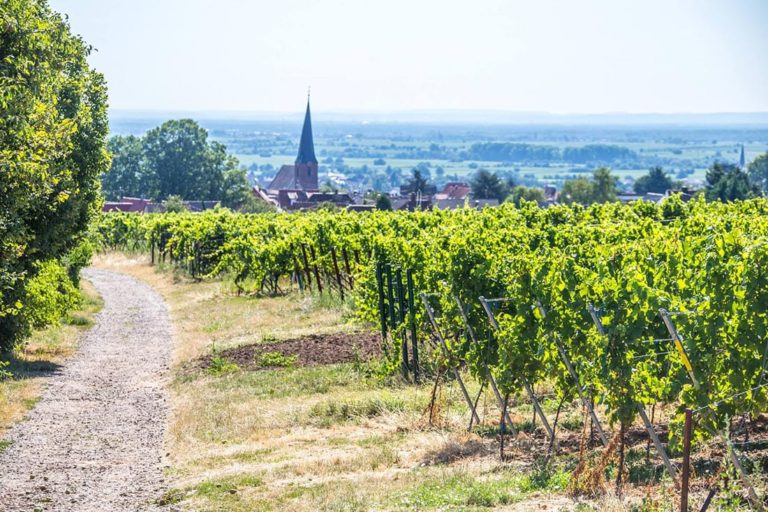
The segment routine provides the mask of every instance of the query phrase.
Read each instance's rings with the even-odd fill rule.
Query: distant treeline
[[[482,142],[473,144],[467,149],[455,148],[433,144],[426,146],[369,146],[345,146],[341,151],[324,149],[319,152],[324,156],[351,158],[384,158],[391,157],[405,159],[441,159],[457,161],[492,161],[506,163],[531,163],[548,164],[552,163],[585,164],[597,166],[650,160],[640,156],[634,151],[622,146],[603,144],[590,144],[582,146],[574,146],[560,147],[551,145],[505,142]],[[645,162],[651,165],[659,165],[663,162],[653,161]]]
[[[573,164],[610,164],[616,162],[636,160],[638,156],[634,151],[622,146],[599,144],[592,144],[579,147],[566,147],[562,148],[554,146],[517,143],[488,142],[473,144],[462,156],[468,160],[473,160],[507,162],[563,162]]]

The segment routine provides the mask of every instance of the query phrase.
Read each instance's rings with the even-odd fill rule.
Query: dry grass
[[[59,324],[34,332],[23,347],[13,353],[9,369],[14,377],[0,381],[0,437],[14,423],[23,418],[27,411],[31,409],[40,397],[47,375],[56,371],[63,362],[75,352],[81,333],[92,325],[95,316],[102,306],[102,302],[94,287],[87,280],[81,280],[81,290],[83,297],[82,306]]]
[[[369,368],[351,364],[305,368],[299,367],[253,372],[225,371],[218,374],[181,372],[183,364],[214,349],[317,333],[356,329],[345,320],[345,310],[299,294],[270,298],[236,297],[223,282],[193,282],[147,265],[146,259],[109,253],[96,260],[98,266],[131,274],[153,285],[167,300],[176,332],[174,351],[175,378],[172,387],[172,417],[168,439],[174,489],[163,499],[193,511],[309,510],[480,510],[627,510],[644,498],[641,492],[622,502],[606,496],[582,503],[566,496],[567,482],[576,461],[566,455],[545,470],[536,469],[533,460],[547,450],[544,441],[533,439],[508,446],[509,462],[499,462],[497,438],[493,432],[500,414],[489,391],[480,399],[480,412],[486,426],[480,435],[466,433],[468,414],[457,386],[447,384],[440,395],[440,429],[428,428],[426,412],[431,386],[405,386],[371,377]],[[515,422],[531,421],[530,406],[523,404],[510,410]],[[568,410],[561,417],[579,436],[578,411]],[[469,387],[476,392],[478,385],[470,380]],[[544,403],[548,413],[556,406]]]

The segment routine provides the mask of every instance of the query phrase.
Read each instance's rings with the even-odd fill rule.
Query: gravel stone
[[[50,376],[40,401],[24,420],[11,428],[4,439],[13,442],[0,456],[0,511],[138,511],[171,510],[154,504],[165,492],[163,469],[166,465],[164,440],[168,418],[167,386],[169,375],[172,329],[167,308],[161,296],[148,285],[130,276],[98,269],[86,269],[83,275],[92,282],[104,300],[104,306],[92,328],[84,334],[77,352],[62,368]]]

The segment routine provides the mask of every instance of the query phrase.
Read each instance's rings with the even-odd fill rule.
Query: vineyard
[[[725,444],[725,452],[738,470],[755,506],[759,506],[731,440],[730,428],[733,418],[755,417],[767,409],[768,389],[768,200],[724,204],[670,199],[660,204],[558,206],[543,210],[530,203],[518,209],[508,204],[495,209],[363,214],[321,211],[297,214],[235,214],[224,210],[202,214],[102,215],[93,233],[103,247],[146,251],[154,262],[165,262],[196,279],[226,278],[243,294],[281,294],[290,289],[337,294],[350,301],[358,318],[380,327],[391,374],[401,372],[405,379],[438,379],[448,373],[461,385],[462,369],[492,389],[500,407],[502,429],[516,430],[505,412],[510,397],[523,396],[532,404],[551,443],[556,429],[539,408],[533,384],[548,381],[561,402],[579,400],[603,445],[623,463],[625,435],[638,417],[646,428],[666,471],[673,480],[680,478],[679,469],[668,457],[682,449],[686,410],[695,433],[694,442],[711,439]],[[669,425],[667,446],[660,439],[645,409],[665,405],[677,411]],[[474,421],[473,397],[463,393]]]

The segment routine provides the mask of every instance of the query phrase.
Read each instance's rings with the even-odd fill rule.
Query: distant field
[[[496,125],[401,123],[371,123],[328,121],[321,118],[314,121],[315,151],[320,162],[321,174],[333,169],[357,180],[356,188],[369,188],[378,178],[378,186],[388,186],[389,181],[381,182],[387,167],[398,168],[407,176],[416,166],[428,164],[431,178],[439,182],[454,178],[467,179],[479,168],[512,175],[517,181],[528,184],[559,183],[607,162],[587,161],[577,165],[550,159],[531,159],[511,162],[474,160],[467,157],[473,145],[492,142],[554,148],[561,152],[566,148],[578,148],[590,145],[616,146],[632,152],[628,158],[610,162],[609,166],[619,178],[634,178],[645,173],[651,166],[660,165],[675,177],[684,176],[694,185],[704,180],[706,169],[717,160],[736,164],[743,144],[747,162],[768,150],[768,126],[758,125],[549,125]],[[263,180],[269,179],[281,165],[292,163],[295,158],[301,126],[301,120],[262,121],[200,119],[201,125],[209,130],[210,137],[225,144],[231,153]],[[114,134],[140,134],[165,119],[132,119],[128,120],[112,119],[111,126]]]
[[[443,168],[445,177],[457,176],[462,179],[467,179],[481,167],[495,172],[512,171],[517,170],[520,176],[533,175],[534,179],[542,182],[553,181],[559,181],[573,175],[575,166],[564,164],[551,165],[548,167],[507,165],[496,162],[482,161],[473,161],[453,162],[448,160],[432,159],[409,159],[385,158],[385,165],[374,165],[374,158],[345,158],[344,163],[351,167],[361,167],[366,164],[371,170],[383,170],[388,166],[402,169],[406,174],[423,162],[428,161],[432,167],[432,177],[436,177],[435,170],[439,167]],[[269,164],[278,169],[281,165],[292,163],[295,158],[294,154],[273,155],[268,157],[250,154],[234,154],[246,168],[254,164],[260,166]],[[635,178],[647,173],[648,169],[639,168],[635,169],[614,169],[615,174],[621,177],[631,176]],[[689,176],[688,180],[704,180],[706,169],[702,167],[695,170],[694,174]],[[325,169],[332,168],[332,164],[321,163],[320,167]],[[469,167],[474,163],[478,167]]]

